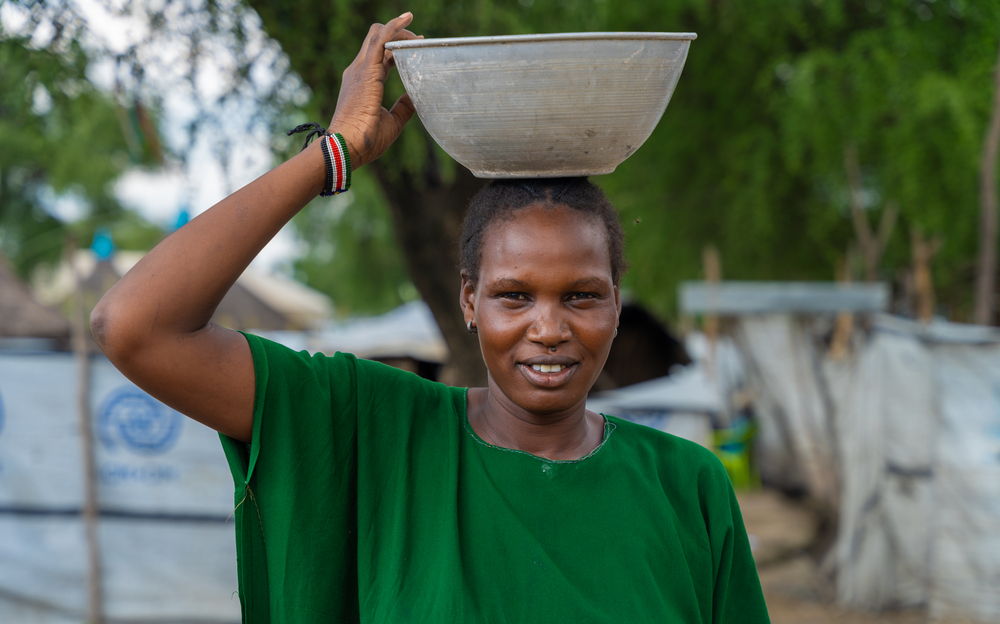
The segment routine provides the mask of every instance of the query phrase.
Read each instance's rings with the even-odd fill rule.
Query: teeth
[[[561,371],[565,367],[562,365],[548,365],[543,364],[539,365],[532,365],[533,370],[540,372],[547,373],[556,373]]]

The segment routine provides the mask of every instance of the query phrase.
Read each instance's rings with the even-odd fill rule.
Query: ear
[[[616,327],[620,326],[620,319],[622,308],[622,300],[619,286],[615,285],[613,290],[616,307]]]
[[[475,314],[475,286],[464,269],[461,273],[460,299],[459,303],[463,313],[463,317],[466,324],[474,320]]]

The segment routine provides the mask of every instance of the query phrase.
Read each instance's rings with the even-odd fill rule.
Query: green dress
[[[709,450],[673,436],[606,415],[604,442],[588,456],[574,461],[554,461],[488,444],[476,435],[466,421],[466,390],[430,382],[387,366],[340,353],[332,357],[297,352],[248,334],[257,378],[252,444],[222,438],[236,485],[236,526],[239,589],[244,623],[360,622],[385,624],[465,622],[524,623],[768,622],[766,609],[737,504],[725,471]]]

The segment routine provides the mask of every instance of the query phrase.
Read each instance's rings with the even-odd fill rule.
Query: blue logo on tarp
[[[137,453],[147,455],[160,454],[170,449],[178,438],[182,419],[181,415],[151,397],[134,386],[124,386],[112,392],[99,409],[98,418],[98,434],[104,445],[111,450],[115,450],[120,444]]]

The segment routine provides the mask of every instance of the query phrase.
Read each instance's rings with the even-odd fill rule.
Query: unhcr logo
[[[114,451],[120,446],[124,446],[133,452],[144,455],[155,455],[167,451],[174,445],[179,435],[182,416],[134,386],[122,386],[110,394],[100,408],[98,415],[98,434],[103,444],[110,450]]]

